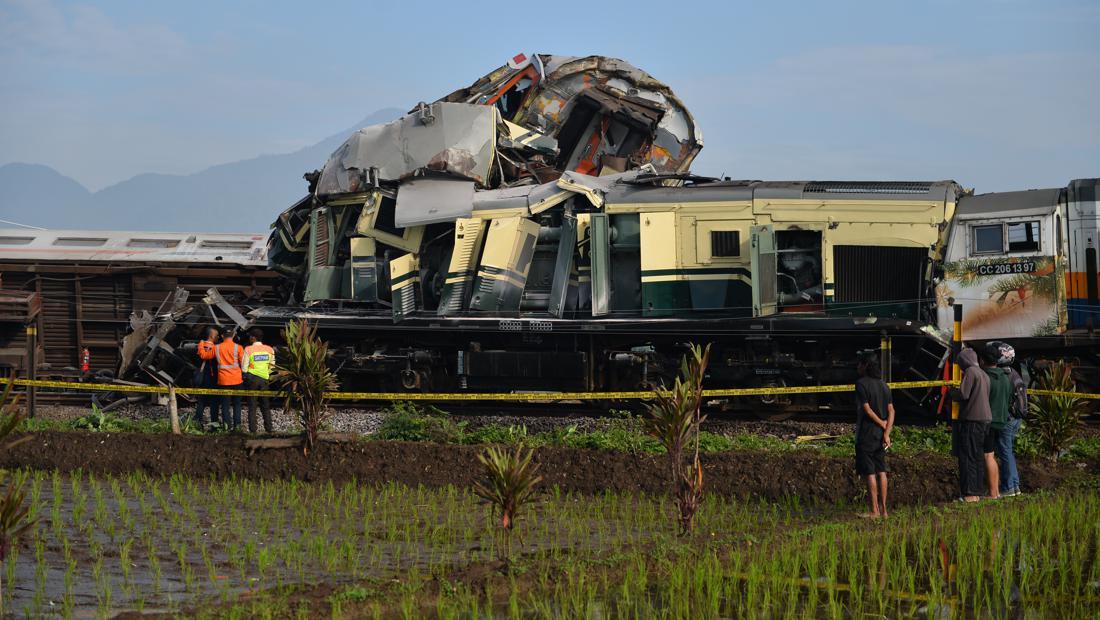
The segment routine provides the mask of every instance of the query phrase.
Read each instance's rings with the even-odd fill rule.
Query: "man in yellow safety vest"
[[[246,390],[269,390],[269,380],[271,371],[275,358],[274,348],[262,343],[263,332],[258,328],[254,328],[249,331],[249,344],[244,351],[245,368],[244,381]],[[248,418],[249,432],[253,434],[257,433],[257,399],[261,407],[265,433],[272,434],[273,428],[269,396],[248,396]]]

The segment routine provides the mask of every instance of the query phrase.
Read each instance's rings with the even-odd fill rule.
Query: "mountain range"
[[[303,196],[308,189],[302,173],[318,169],[352,132],[362,127],[390,121],[403,114],[400,110],[388,108],[371,114],[354,127],[291,153],[261,156],[231,163],[216,165],[188,175],[146,173],[94,192],[49,166],[37,164],[11,163],[0,167],[0,218],[47,228],[162,231],[167,232],[265,232],[281,211]]]

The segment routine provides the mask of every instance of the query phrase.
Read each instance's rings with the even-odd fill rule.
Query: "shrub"
[[[607,450],[615,450],[634,454],[649,453],[661,453],[664,449],[659,440],[644,432],[644,427],[637,418],[632,419],[618,419],[610,421],[605,428],[584,433],[572,433],[565,436],[561,439],[561,445],[572,448]]]
[[[704,418],[700,412],[703,389],[702,385],[710,354],[710,345],[703,348],[693,344],[689,353],[683,356],[680,371],[671,389],[658,391],[653,402],[647,405],[648,416],[644,420],[645,429],[666,449],[670,471],[671,490],[677,509],[677,519],[681,534],[686,534],[693,530],[694,518],[702,499],[703,477],[699,456],[700,448],[700,425]]]
[[[320,340],[315,326],[305,321],[289,321],[283,333],[287,346],[286,353],[276,360],[272,382],[277,388],[285,392],[284,410],[296,414],[302,426],[305,439],[304,451],[307,455],[313,448],[318,434],[331,414],[328,410],[325,394],[337,388],[338,384],[336,377],[327,366],[328,345]]]
[[[91,412],[78,418],[73,419],[70,423],[70,427],[76,430],[88,430],[94,432],[105,432],[114,433],[132,430],[128,421],[108,412],[101,410],[97,405],[93,403]]]
[[[433,407],[425,408],[414,403],[396,402],[390,407],[394,413],[385,420],[374,436],[376,439],[406,441],[423,441],[439,443],[462,443],[466,437],[465,430],[466,422],[454,422],[449,414]]]
[[[491,446],[477,457],[484,467],[484,478],[476,482],[474,488],[475,493],[492,505],[495,513],[499,515],[500,525],[505,537],[505,553],[510,555],[511,547],[510,533],[514,527],[521,508],[531,500],[535,487],[543,478],[537,474],[538,467],[532,463],[533,449],[516,446],[513,451]]]
[[[1027,429],[1035,436],[1041,454],[1053,460],[1064,454],[1080,427],[1085,410],[1085,401],[1079,397],[1068,394],[1076,391],[1076,386],[1072,378],[1072,367],[1064,362],[1060,361],[1053,364],[1039,376],[1036,388],[1040,390],[1061,392],[1065,395],[1033,395],[1029,402],[1030,416],[1027,421]]]
[[[529,436],[527,427],[523,424],[506,426],[497,424],[489,424],[465,433],[462,442],[468,444],[494,444],[515,445],[528,442],[535,438]],[[459,426],[464,426],[464,423],[458,423]]]

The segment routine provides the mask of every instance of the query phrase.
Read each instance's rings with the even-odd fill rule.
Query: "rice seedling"
[[[30,473],[41,480],[41,514],[51,517],[59,487],[67,499],[61,503],[62,539],[51,526],[35,530],[32,552],[8,559],[4,585],[13,583],[17,569],[33,587],[18,592],[13,609],[35,609],[35,595],[70,606],[73,614],[97,612],[106,600],[113,611],[141,606],[169,610],[222,601],[232,604],[237,594],[319,582],[380,584],[382,594],[369,600],[339,600],[344,615],[401,614],[403,603],[420,615],[435,608],[444,617],[487,616],[570,616],[580,612],[612,616],[717,617],[767,614],[776,617],[871,614],[890,617],[947,610],[970,615],[1000,615],[1019,609],[1071,617],[1095,609],[1100,571],[1095,530],[1070,525],[1094,522],[1100,501],[1084,493],[1034,494],[1025,500],[977,507],[900,509],[882,529],[847,520],[848,506],[806,506],[797,501],[766,503],[710,496],[695,514],[695,533],[684,538],[663,516],[674,506],[668,498],[608,493],[589,497],[550,488],[525,507],[524,554],[484,590],[468,591],[461,581],[434,599],[420,584],[451,582],[457,568],[494,563],[507,546],[497,534],[482,527],[484,513],[473,493],[459,488],[309,484],[298,482],[199,481],[183,478],[51,478],[51,474]],[[119,522],[115,540],[92,518],[79,530],[70,515],[82,494],[94,505],[95,490],[116,496],[105,501],[108,520]],[[117,487],[131,510],[131,527],[123,529]],[[45,586],[30,578],[44,561],[51,578]],[[91,597],[83,604],[72,588],[91,585]],[[944,568],[939,541],[949,556]]]

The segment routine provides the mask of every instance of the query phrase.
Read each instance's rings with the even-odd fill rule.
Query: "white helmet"
[[[998,366],[1009,366],[1014,362],[1015,356],[1014,348],[1009,344],[1002,341],[990,341],[986,346],[988,356],[991,360],[995,359]]]

